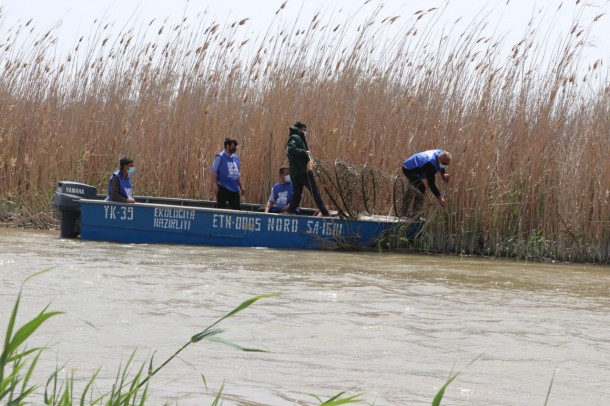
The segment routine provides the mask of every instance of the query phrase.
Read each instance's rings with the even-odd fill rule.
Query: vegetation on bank
[[[318,162],[332,165],[337,159],[350,165],[368,165],[385,174],[376,191],[375,212],[391,213],[394,198],[392,178],[401,179],[400,163],[413,152],[440,147],[452,152],[451,183],[443,188],[449,203],[446,211],[430,203],[427,228],[413,248],[463,254],[610,263],[610,167],[606,159],[610,146],[610,83],[601,59],[583,67],[582,54],[589,44],[588,31],[604,17],[581,21],[586,4],[582,4],[566,37],[555,42],[534,18],[507,58],[500,50],[508,44],[488,33],[486,20],[474,21],[463,33],[446,26],[440,39],[435,24],[442,10],[422,10],[411,16],[386,15],[383,8],[365,5],[358,11],[365,21],[357,24],[355,17],[337,22],[337,15],[318,13],[308,22],[282,20],[282,5],[269,29],[252,38],[247,35],[248,19],[220,24],[206,15],[186,16],[178,25],[157,20],[124,28],[117,34],[109,22],[100,20],[90,36],[82,37],[62,54],[53,30],[39,33],[33,20],[8,28],[0,17],[0,145],[0,222],[46,228],[55,222],[49,205],[58,180],[70,180],[95,185],[102,191],[121,154],[135,157],[138,171],[134,179],[137,194],[192,198],[211,198],[209,168],[225,137],[237,138],[248,201],[264,203],[279,166],[286,163],[284,151],[288,126],[298,119],[309,124],[311,149]]]

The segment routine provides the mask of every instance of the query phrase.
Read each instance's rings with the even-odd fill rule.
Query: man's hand
[[[439,204],[443,207],[447,206],[446,205],[446,201],[444,197],[440,196],[438,198]]]
[[[134,198],[128,198],[127,201],[127,203],[134,203],[136,202]]]
[[[216,183],[212,183],[212,191],[215,196],[219,195],[218,194],[218,185]]]
[[[444,173],[443,175],[442,173],[442,178],[445,183],[448,183],[450,179],[450,175],[446,173]]]

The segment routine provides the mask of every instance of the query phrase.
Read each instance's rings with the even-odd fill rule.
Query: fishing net
[[[340,217],[355,219],[362,215],[387,215],[392,211],[398,215],[402,202],[402,194],[398,195],[395,185],[396,177],[383,172],[369,164],[359,165],[351,165],[341,160],[329,161],[316,160],[313,168],[320,186],[325,192],[331,203],[336,209]]]

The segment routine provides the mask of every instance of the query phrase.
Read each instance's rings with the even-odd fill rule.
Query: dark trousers
[[[240,194],[236,192],[233,192],[219,185],[218,186],[217,203],[216,208],[226,208],[228,203],[230,209],[237,210],[241,210],[240,199]]]
[[[313,173],[311,171],[307,171],[307,173],[303,173],[291,179],[293,187],[293,193],[288,211],[290,213],[295,213],[300,204],[302,197],[303,187],[306,187],[311,193],[317,207],[324,216],[329,216],[329,212],[325,205],[325,204],[317,187]]]
[[[403,166],[402,169],[403,173],[408,179],[409,183],[404,194],[402,205],[402,215],[407,216],[410,203],[413,201],[413,207],[412,209],[413,215],[418,215],[422,209],[424,201],[424,196],[426,189],[425,185],[421,179],[415,175],[412,171],[408,170]]]

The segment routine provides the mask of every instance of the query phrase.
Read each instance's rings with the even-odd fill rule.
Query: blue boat
[[[108,241],[124,243],[153,243],[243,247],[260,247],[298,249],[355,249],[378,246],[386,234],[400,229],[413,239],[422,225],[417,222],[405,225],[404,220],[391,216],[364,216],[356,220],[333,217],[319,217],[308,215],[314,213],[313,209],[304,209],[300,215],[263,213],[261,205],[243,204],[240,211],[214,208],[215,201],[136,196],[137,203],[132,204],[104,201],[106,195],[98,195],[95,187],[79,183],[61,181],[52,204],[61,213],[60,232],[62,237],[96,241]]]

